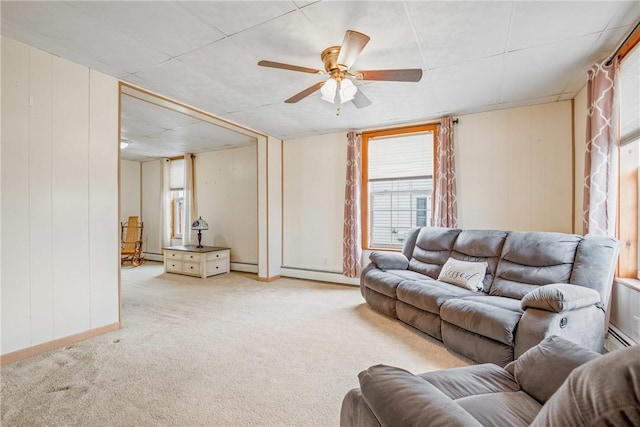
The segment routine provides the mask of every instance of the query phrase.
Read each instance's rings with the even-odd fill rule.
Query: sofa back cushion
[[[498,264],[495,277],[490,289],[490,295],[520,299],[526,294],[539,286],[554,283],[570,283],[570,280],[577,248],[582,236],[561,233],[545,232],[509,232],[503,247],[502,256]]]
[[[640,426],[640,346],[635,345],[627,348],[613,351],[588,362],[572,371],[565,381],[546,403],[531,424],[532,427],[561,426]]]
[[[486,274],[483,281],[483,291],[489,292],[497,267],[504,243],[508,233],[506,231],[490,230],[463,230],[458,236],[456,240],[451,253],[451,257],[459,260],[471,262],[487,262],[488,266]]]
[[[423,227],[420,231],[416,239],[415,246],[410,260],[408,269],[414,271],[424,274],[436,280],[442,267],[449,257],[454,243],[461,230],[449,228],[431,227]]]
[[[582,240],[579,245],[577,250],[572,273],[570,283],[590,288],[599,292],[604,307],[608,307],[612,285],[619,249],[619,241],[614,238],[605,236],[600,236],[588,234]]]

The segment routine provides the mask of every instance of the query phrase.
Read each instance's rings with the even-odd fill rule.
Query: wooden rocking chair
[[[138,216],[130,216],[127,223],[121,223],[121,265],[128,261],[134,266],[139,266],[144,259],[142,255],[142,245],[143,223],[138,221]]]

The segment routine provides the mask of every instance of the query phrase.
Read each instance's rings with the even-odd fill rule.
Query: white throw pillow
[[[487,262],[471,262],[458,260],[450,257],[442,268],[438,278],[438,280],[475,291],[482,289],[484,280],[488,265]]]

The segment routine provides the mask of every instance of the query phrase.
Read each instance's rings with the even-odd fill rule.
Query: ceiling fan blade
[[[356,93],[352,102],[358,109],[364,108],[370,106],[373,102],[363,93],[362,89],[363,85],[360,85],[357,92]]]
[[[417,82],[421,80],[423,74],[422,69],[398,69],[396,70],[379,70],[359,71],[354,74],[355,78],[359,80],[390,81]]]
[[[337,60],[337,64],[345,66],[347,70],[352,66],[370,39],[370,37],[357,31],[347,30],[344,37]]]
[[[288,64],[270,61],[262,60],[258,62],[259,67],[260,66],[289,70],[314,74],[325,74],[325,72],[321,70],[304,67]]]
[[[306,97],[310,95],[318,90],[323,86],[325,82],[321,81],[306,89],[302,91],[288,99],[283,102],[288,103],[296,103]]]

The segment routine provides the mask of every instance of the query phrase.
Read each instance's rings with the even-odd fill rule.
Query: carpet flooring
[[[1,394],[1,420],[3,426],[296,426],[337,426],[342,397],[350,389],[358,386],[357,374],[371,365],[382,363],[401,367],[416,373],[468,365],[470,361],[446,349],[438,342],[397,321],[376,313],[367,306],[356,287],[284,278],[270,283],[258,282],[255,275],[234,272],[205,280],[164,273],[161,263],[146,262],[142,267],[122,270],[122,329],[2,367],[0,374]]]

